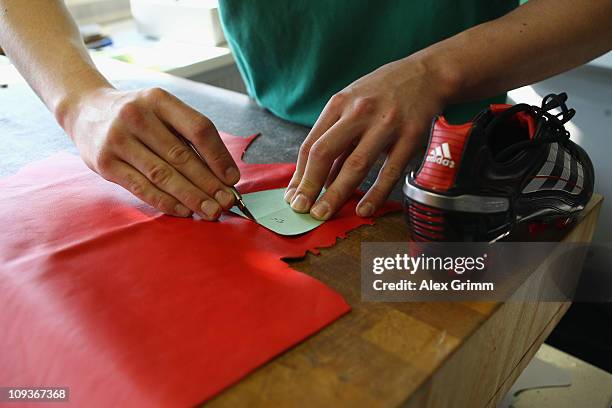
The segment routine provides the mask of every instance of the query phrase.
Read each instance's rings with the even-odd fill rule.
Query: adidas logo
[[[431,149],[425,161],[439,164],[451,168],[455,168],[455,163],[452,159],[448,143],[445,142],[440,145],[435,147]]]

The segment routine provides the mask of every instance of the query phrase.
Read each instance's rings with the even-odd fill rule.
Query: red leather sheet
[[[314,333],[350,310],[341,296],[315,279],[289,268],[280,258],[303,256],[307,250],[333,245],[337,237],[368,221],[354,216],[355,200],[349,201],[337,217],[311,232],[299,237],[281,237],[239,216],[227,215],[218,223],[167,217],[138,202],[127,192],[90,172],[76,156],[62,153],[26,167],[16,175],[0,180],[0,386],[70,386],[70,403],[75,406],[191,406],[212,397],[260,365]],[[245,164],[240,157],[254,137],[244,138],[222,135],[242,171],[241,192],[284,187],[288,182],[295,166],[288,164]]]

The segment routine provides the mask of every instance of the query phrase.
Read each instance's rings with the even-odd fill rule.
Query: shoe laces
[[[527,112],[534,118],[537,124],[533,139],[526,141],[519,142],[502,152],[496,159],[502,161],[507,159],[513,155],[516,151],[526,147],[535,147],[547,143],[552,143],[556,142],[567,146],[571,134],[566,130],[564,125],[574,116],[576,112],[573,108],[568,108],[566,104],[568,97],[566,93],[552,94],[545,95],[540,106],[536,106],[523,103],[512,106],[494,118],[485,129],[485,133],[489,133],[499,124],[512,117],[519,112]],[[549,111],[559,108],[561,112],[555,113]]]
[[[568,97],[565,92],[560,94],[550,94],[544,97],[540,107],[530,106],[532,112],[537,121],[538,125],[534,136],[534,140],[540,143],[544,143],[559,142],[565,145],[570,137],[570,133],[566,130],[564,126],[576,113],[573,108],[568,109],[566,102]],[[548,112],[559,107],[561,112],[555,114]]]

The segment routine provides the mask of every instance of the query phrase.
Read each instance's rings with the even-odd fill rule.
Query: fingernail
[[[219,216],[221,211],[221,207],[215,201],[209,200],[207,200],[202,203],[201,208],[204,214],[210,218],[215,220]]]
[[[288,203],[290,203],[292,199],[294,194],[295,194],[296,188],[292,187],[287,189],[284,196],[284,200]]]
[[[187,217],[191,215],[193,213],[188,208],[181,204],[177,204],[174,209],[176,214],[181,217]]]
[[[219,190],[214,196],[215,200],[224,208],[229,208],[233,203],[234,195],[226,191],[222,190]]]
[[[326,220],[330,217],[331,213],[331,208],[329,204],[325,201],[318,201],[312,208],[310,212],[314,217],[315,218],[319,220]]]
[[[357,211],[359,216],[364,217],[368,217],[372,215],[374,211],[374,207],[371,203],[367,202],[358,207]]]
[[[230,183],[234,184],[235,183],[239,180],[240,176],[240,174],[237,168],[232,166],[226,169],[225,174],[226,180]]]
[[[298,212],[306,212],[308,209],[308,200],[306,196],[301,193],[296,196],[292,199],[291,205],[292,209]]]

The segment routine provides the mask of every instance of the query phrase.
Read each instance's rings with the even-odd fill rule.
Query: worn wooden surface
[[[322,250],[319,256],[309,255],[301,260],[288,261],[293,267],[322,281],[342,294],[354,310],[312,337],[263,366],[209,402],[210,407],[259,406],[473,407],[484,406],[493,407],[509,388],[568,307],[568,303],[460,303],[456,302],[400,303],[362,302],[360,290],[360,242],[365,241],[403,241],[407,239],[405,225],[400,214],[391,214],[379,219],[375,226],[362,226],[332,248]],[[252,162],[292,161],[308,129],[277,119],[255,105],[245,96],[180,79],[136,69],[123,64],[103,64],[103,69],[118,86],[127,89],[154,86],[163,86],[209,116],[221,130],[240,135],[262,132],[263,136],[255,142],[245,158]],[[4,138],[0,148],[0,175],[12,174],[21,166],[61,150],[74,150],[69,141],[34,95],[19,80],[9,81],[10,71],[0,69],[0,75],[9,87],[0,91],[0,129]],[[602,198],[597,195],[591,202],[582,221],[564,236],[556,234],[544,238],[583,242],[591,240]],[[537,275],[526,288],[538,288]],[[364,187],[374,179],[371,174]]]
[[[320,256],[309,255],[302,260],[290,262],[293,267],[319,279],[342,294],[353,309],[350,313],[293,349],[278,357],[214,399],[206,406],[271,406],[458,407],[495,406],[569,307],[569,303],[554,302],[462,303],[457,302],[395,303],[362,302],[360,291],[360,242],[365,241],[406,241],[405,225],[400,214],[392,214],[378,220],[375,226],[365,226],[351,233],[332,248],[323,250]],[[561,239],[567,242],[587,242],[591,240],[601,203],[601,197],[595,196],[587,208],[585,217]],[[535,275],[522,289],[540,290]]]

